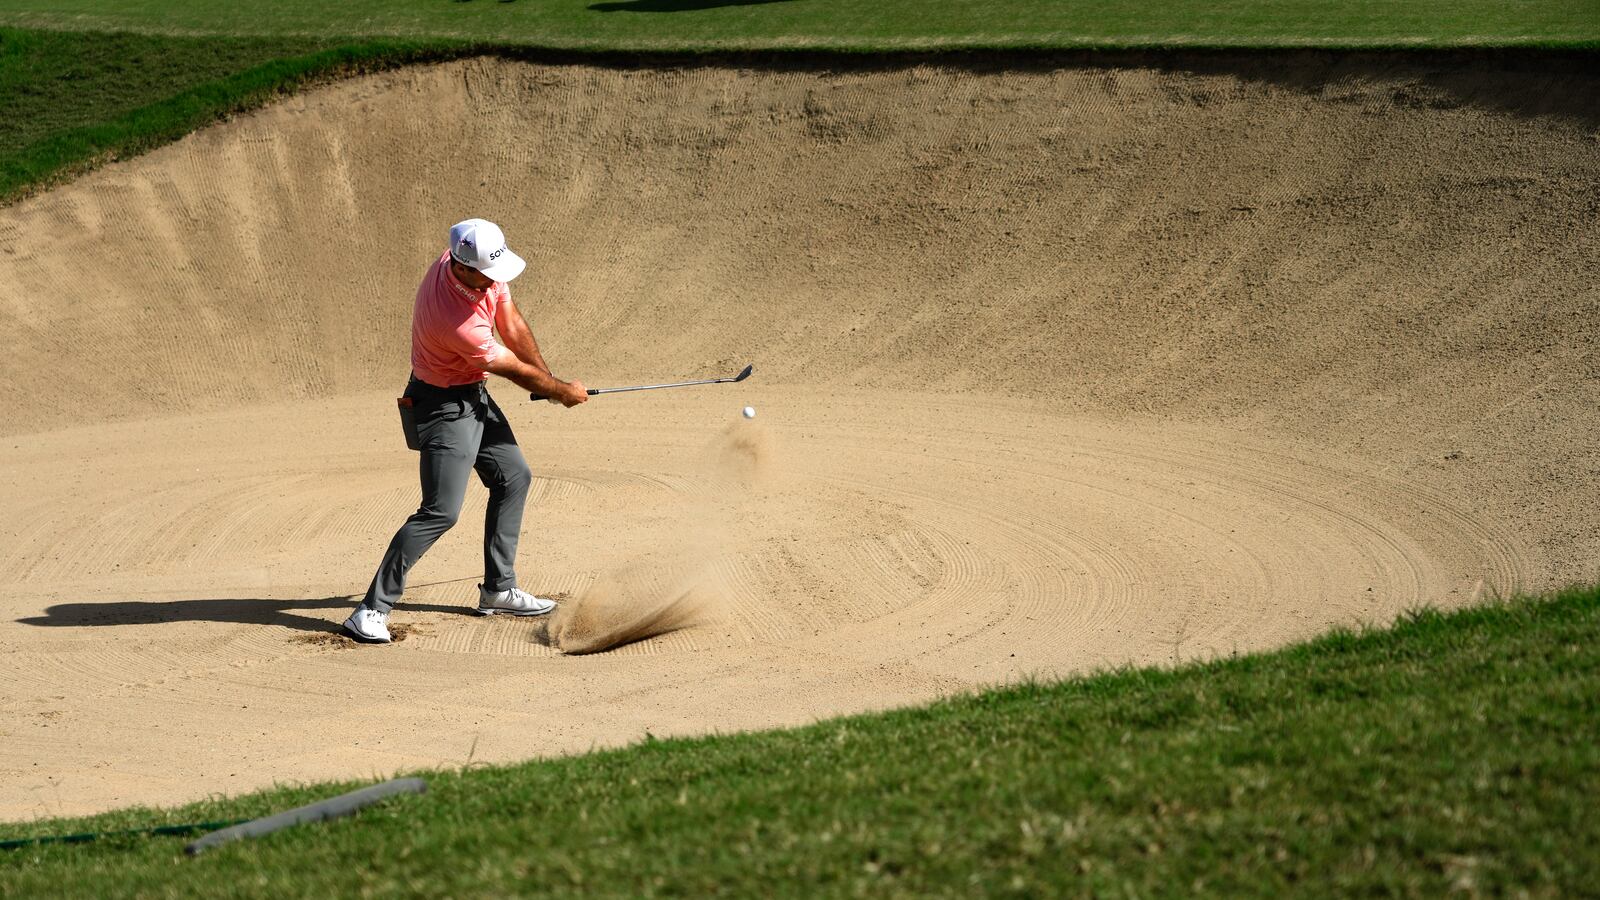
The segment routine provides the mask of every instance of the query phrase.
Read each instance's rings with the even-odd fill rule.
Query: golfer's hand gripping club
[[[550,396],[539,393],[530,393],[530,399],[538,400],[542,399],[552,404],[570,408],[584,402],[593,394],[593,390],[587,390],[581,381],[575,379],[563,385],[569,390],[566,396]]]

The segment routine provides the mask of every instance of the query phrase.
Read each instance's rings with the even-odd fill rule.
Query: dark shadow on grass
[[[605,2],[595,3],[589,6],[590,10],[607,13],[616,12],[664,13],[701,10],[731,6],[757,5],[782,2],[793,2],[793,0],[614,0],[614,2]]]
[[[44,615],[19,619],[18,623],[44,627],[78,627],[168,624],[178,622],[212,622],[278,626],[306,632],[339,633],[340,623],[294,613],[300,610],[352,609],[359,598],[351,595],[306,599],[256,599],[240,598],[161,601],[120,601],[58,604],[47,608]],[[473,607],[407,603],[400,606],[403,610],[477,615]]]

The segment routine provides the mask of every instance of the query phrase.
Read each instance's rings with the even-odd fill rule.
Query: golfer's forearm
[[[530,332],[525,332],[526,341],[517,346],[507,345],[520,359],[534,367],[550,374],[550,369],[539,350],[536,340]]]
[[[523,362],[549,373],[549,368],[544,362],[531,332],[525,326],[516,327],[521,324],[519,319],[512,327],[503,329],[500,336],[503,346]]]
[[[501,338],[504,345],[521,360],[548,373],[550,369],[541,354],[536,340],[521,314],[513,305],[503,311],[500,323]]]
[[[487,372],[506,378],[531,393],[544,397],[558,397],[567,384],[556,378],[546,370],[534,366],[517,357],[514,350],[511,354],[503,353],[486,367]]]

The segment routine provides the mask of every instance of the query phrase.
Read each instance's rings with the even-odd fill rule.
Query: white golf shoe
[[[534,616],[547,614],[556,608],[556,604],[548,599],[541,598],[515,587],[505,591],[491,591],[480,585],[480,600],[478,611],[479,615],[493,615],[499,613],[517,616]]]
[[[362,605],[356,608],[343,624],[344,632],[359,642],[368,643],[389,643],[392,639],[387,626],[388,615]]]

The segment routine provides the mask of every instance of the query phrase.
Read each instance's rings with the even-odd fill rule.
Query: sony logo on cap
[[[466,219],[450,228],[450,255],[457,262],[482,271],[494,269],[498,276],[514,278],[523,270],[525,263],[509,246],[500,228],[492,222],[480,219]]]

